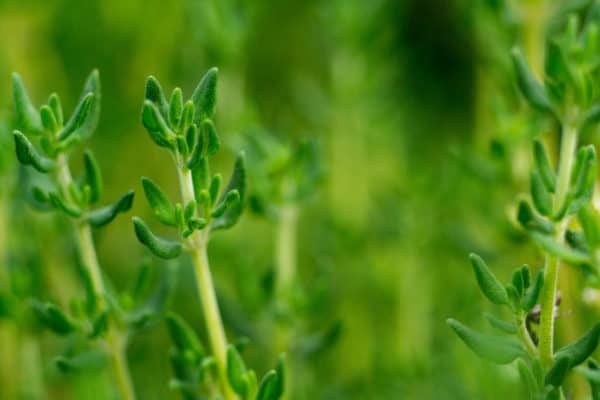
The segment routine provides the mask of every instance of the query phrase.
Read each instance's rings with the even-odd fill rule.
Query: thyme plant
[[[560,269],[564,263],[581,269],[591,285],[598,285],[598,247],[600,239],[600,219],[592,204],[596,171],[596,151],[592,145],[580,145],[600,117],[600,72],[597,60],[600,33],[592,12],[584,25],[580,25],[577,16],[570,17],[565,32],[549,40],[546,57],[543,83],[536,77],[519,49],[513,49],[512,58],[519,88],[529,105],[560,128],[560,148],[557,165],[553,167],[543,141],[539,138],[533,142],[533,162],[530,178],[530,198],[519,201],[517,218],[544,255],[544,266],[533,276],[531,267],[524,265],[515,270],[509,283],[502,284],[480,256],[471,253],[470,258],[476,279],[482,292],[491,302],[508,310],[512,317],[510,322],[486,313],[489,323],[501,334],[491,335],[478,332],[453,319],[447,321],[461,339],[478,355],[500,364],[506,364],[517,360],[518,370],[531,399],[561,399],[565,397],[565,379],[573,369],[589,380],[593,398],[600,399],[600,371],[596,362],[590,357],[596,348],[600,337],[600,322],[593,326],[578,339],[557,349],[554,343],[557,311],[560,301],[558,293]]]
[[[119,396],[122,400],[134,400],[135,395],[126,357],[126,346],[130,335],[148,325],[165,305],[169,284],[161,284],[158,290],[147,298],[142,297],[149,292],[144,290],[148,275],[148,267],[143,267],[131,292],[121,296],[117,295],[105,278],[98,259],[93,237],[93,231],[110,223],[118,214],[128,211],[132,205],[134,192],[129,190],[112,204],[101,207],[96,206],[103,193],[103,182],[100,169],[91,151],[87,149],[83,154],[83,171],[74,179],[69,163],[71,152],[95,131],[99,119],[101,94],[98,71],[93,71],[88,77],[76,108],[69,118],[65,118],[59,97],[56,93],[51,94],[47,102],[38,109],[34,107],[18,74],[13,74],[13,92],[18,129],[13,132],[16,154],[20,163],[31,167],[43,175],[42,184],[31,187],[32,197],[39,208],[47,211],[56,210],[71,219],[84,279],[85,299],[81,300],[73,299],[71,312],[67,313],[52,302],[33,302],[34,310],[41,322],[58,335],[69,336],[73,344],[65,354],[56,358],[56,364],[61,370],[66,371],[84,367],[98,350],[109,356]]]
[[[207,357],[194,331],[179,317],[173,314],[167,317],[168,328],[175,346],[171,356],[176,377],[174,385],[180,389],[185,399],[195,399],[202,390],[210,396],[221,396],[227,400],[238,399],[276,400],[283,394],[283,363],[281,359],[277,368],[266,373],[259,386],[254,371],[247,369],[236,347],[228,343],[218,304],[208,258],[207,249],[211,233],[233,227],[241,216],[246,192],[246,172],[243,152],[238,154],[227,186],[222,190],[222,176],[210,172],[209,158],[217,153],[220,147],[220,141],[213,120],[216,109],[217,69],[212,67],[204,76],[192,94],[191,98],[184,103],[182,90],[175,87],[168,102],[157,79],[151,76],[147,79],[141,119],[152,140],[159,146],[167,149],[172,157],[176,166],[181,194],[181,201],[174,204],[155,182],[148,178],[141,178],[146,197],[158,220],[163,224],[176,229],[179,239],[173,240],[156,236],[139,216],[132,219],[138,240],[157,256],[166,259],[178,258],[185,250],[191,256],[212,356]],[[217,387],[213,386],[210,372],[213,363],[217,368]]]

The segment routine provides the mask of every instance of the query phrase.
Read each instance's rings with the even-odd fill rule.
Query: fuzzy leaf
[[[169,106],[165,97],[161,86],[158,80],[153,76],[149,76],[146,82],[144,99],[154,103],[163,117],[163,118],[167,118]]]
[[[33,302],[33,308],[35,313],[42,323],[59,335],[66,335],[76,330],[76,326],[69,317],[62,312],[57,306],[51,303],[41,304],[37,302]]]
[[[43,105],[40,109],[40,117],[42,124],[43,128],[48,132],[53,135],[59,128],[58,123],[55,117],[53,112],[49,106]]]
[[[17,158],[23,165],[30,165],[40,172],[48,172],[52,170],[55,165],[54,161],[39,154],[33,145],[24,134],[16,130],[13,133],[15,144]]]
[[[176,226],[175,208],[174,207],[167,196],[158,185],[153,182],[150,178],[142,177],[142,185],[147,199],[157,218],[164,224],[170,226]]]
[[[242,212],[246,188],[246,176],[245,157],[243,152],[238,155],[235,163],[233,172],[227,187],[220,199],[219,203],[226,203],[225,199],[229,198],[228,202],[230,203],[222,215],[213,219],[211,226],[212,230],[231,228],[238,220]],[[239,195],[239,201],[233,198],[233,196],[228,194],[235,190]]]
[[[183,108],[183,101],[182,92],[180,88],[175,88],[172,93],[169,106],[169,110],[168,119],[170,124],[174,127],[178,127],[181,120]]]
[[[535,207],[541,215],[548,216],[552,213],[552,199],[550,194],[539,173],[535,170],[531,173],[530,184],[530,190],[532,198],[533,203]]]
[[[90,212],[87,217],[87,219],[91,226],[98,228],[110,223],[119,213],[127,212],[132,207],[134,196],[134,191],[130,190],[121,196],[115,203]]]
[[[566,356],[560,356],[557,354],[555,361],[553,365],[548,372],[545,377],[545,385],[551,385],[555,387],[559,387],[561,385],[570,369],[571,360]]]
[[[197,357],[197,361],[203,358],[205,354],[204,348],[198,337],[192,328],[177,314],[170,312],[166,315],[165,319],[170,337],[177,349],[181,352],[190,351]]]
[[[81,99],[72,115],[64,127],[58,135],[58,139],[61,141],[66,140],[70,136],[78,129],[83,126],[91,108],[92,103],[94,95],[92,93],[88,93]]]
[[[48,106],[49,106],[56,121],[58,125],[58,126],[62,126],[64,122],[63,116],[63,112],[62,108],[58,94],[54,93],[50,95],[48,102]]]
[[[263,377],[260,384],[259,389],[256,400],[277,400],[280,396],[277,391],[279,386],[277,372],[274,370],[269,370]]]
[[[491,326],[506,334],[516,334],[518,330],[516,326],[512,323],[507,322],[488,313],[484,313],[484,317],[487,319]]]
[[[482,292],[489,300],[495,304],[508,304],[508,296],[506,290],[487,266],[481,257],[473,253],[469,255],[477,281]]]
[[[76,128],[73,134],[82,138],[85,139],[89,138],[95,131],[99,123],[101,108],[101,88],[99,74],[98,70],[94,69],[89,75],[84,85],[80,98],[80,103],[90,92],[93,96],[87,112],[86,116],[78,128]]]
[[[543,270],[539,270],[537,274],[532,287],[526,292],[521,301],[521,306],[523,310],[529,312],[534,307],[537,302],[540,293],[543,286],[544,278]]]
[[[95,203],[99,200],[102,195],[103,191],[103,183],[100,168],[93,154],[89,149],[84,152],[84,180],[86,185],[89,185],[90,189],[90,197],[89,199],[91,204]]]
[[[553,113],[553,107],[544,87],[537,79],[531,70],[524,57],[520,49],[513,47],[512,54],[513,63],[517,77],[518,84],[522,94],[525,97],[532,107],[541,111]]]
[[[196,88],[193,93],[191,99],[193,101],[195,108],[194,122],[198,125],[206,118],[211,118],[214,116],[216,108],[216,92],[218,69],[214,66],[205,74]]]
[[[236,393],[242,396],[246,396],[248,389],[244,377],[247,371],[246,367],[242,358],[235,347],[234,345],[229,345],[227,349],[227,374],[228,380],[231,386]]]
[[[69,216],[74,218],[78,218],[82,215],[83,211],[79,206],[70,203],[60,194],[56,192],[48,192],[49,200],[53,207],[62,211]]]
[[[179,256],[183,250],[181,243],[155,236],[144,222],[143,220],[137,217],[132,218],[136,235],[139,241],[148,248],[157,256],[166,259],[171,259]]]
[[[217,153],[220,147],[220,141],[216,131],[216,129],[213,123],[210,119],[206,119],[201,123],[200,127],[203,137],[207,144],[207,148],[206,149],[207,155],[213,155]]]
[[[19,128],[22,129],[29,134],[37,135],[42,133],[43,129],[39,113],[32,103],[25,88],[21,78],[17,73],[12,73],[13,95],[13,99],[15,106],[16,123]]]
[[[525,356],[527,353],[524,347],[516,338],[501,336],[484,335],[469,328],[454,319],[448,319],[447,322],[450,326],[469,348],[481,357],[499,364],[507,364],[513,361],[520,356]]]
[[[535,213],[528,202],[522,199],[519,203],[518,210],[517,219],[527,231],[539,231],[545,233],[554,233],[554,225],[549,221],[541,217]]]
[[[144,103],[142,113],[142,122],[149,134],[152,140],[159,146],[173,149],[174,147],[175,137],[173,133],[167,125],[164,119],[156,105],[147,100]]]
[[[539,173],[541,179],[546,187],[547,191],[553,193],[555,189],[556,185],[556,177],[555,173],[550,164],[545,147],[539,139],[534,139],[534,158],[536,167]]]
[[[540,246],[543,250],[559,258],[564,261],[575,265],[589,263],[590,261],[589,256],[585,253],[578,250],[567,247],[556,242],[552,236],[543,234],[539,232],[530,232],[532,237]]]
[[[558,350],[555,355],[557,360],[561,357],[565,357],[569,359],[571,368],[584,362],[594,351],[598,345],[598,343],[600,336],[600,323],[598,323],[593,327],[583,336],[575,342],[568,345]]]

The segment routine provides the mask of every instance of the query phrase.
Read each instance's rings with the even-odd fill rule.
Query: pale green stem
[[[284,294],[291,286],[296,278],[296,238],[298,210],[296,204],[286,204],[281,207],[279,214],[276,253],[277,264],[276,283],[276,292],[280,295]]]
[[[532,355],[537,354],[537,349],[527,329],[525,316],[521,314],[517,318],[518,333],[520,338],[526,345],[528,352]]]
[[[228,383],[226,359],[227,349],[227,341],[214,286],[207,253],[209,226],[203,230],[195,232],[187,238],[188,247],[192,258],[195,274],[198,293],[203,311],[208,335],[211,347],[216,363],[222,390],[225,400],[234,400],[238,398]],[[178,174],[184,206],[195,199],[193,182],[191,171],[180,162],[178,162]]]
[[[545,262],[544,284],[541,295],[541,309],[539,350],[542,363],[546,368],[552,364],[553,356],[554,324],[554,311],[561,260],[553,256],[547,255]],[[572,124],[565,124],[563,128],[560,150],[560,156],[557,174],[557,182],[553,205],[553,214],[558,213],[564,205],[567,197],[572,170],[577,144],[577,128]],[[558,224],[555,238],[559,243],[563,241],[566,228],[569,220],[565,218]]]
[[[84,220],[80,220],[75,223],[75,227],[76,239],[82,264],[89,274],[93,289],[98,298],[101,303],[101,307],[106,307],[106,289],[102,277],[101,269],[98,260],[89,223]],[[111,361],[112,369],[117,385],[121,400],[135,400],[135,394],[127,362],[125,351],[125,339],[113,324],[109,324],[106,339],[109,349]],[[71,200],[68,188],[73,181],[66,156],[62,154],[57,157],[57,178],[64,196]]]

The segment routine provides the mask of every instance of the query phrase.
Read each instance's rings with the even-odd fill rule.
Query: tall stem
[[[539,348],[541,360],[544,366],[548,367],[552,364],[553,354],[554,324],[554,309],[556,301],[556,297],[561,259],[547,254],[545,264],[544,285],[542,289],[541,306],[540,333],[540,339]],[[567,122],[563,127],[560,150],[557,183],[553,205],[553,213],[558,213],[564,205],[567,197],[572,170],[577,144],[577,129],[575,125]],[[564,236],[566,228],[568,224],[568,218],[565,218],[558,224],[555,239],[560,243],[564,241]]]
[[[286,204],[281,207],[279,215],[276,254],[277,263],[276,284],[276,292],[281,295],[290,288],[294,281],[296,276],[296,241],[297,215],[298,213],[296,204]]]
[[[209,227],[201,231],[196,231],[187,239],[194,267],[197,288],[205,319],[206,327],[211,347],[217,366],[223,394],[225,400],[235,400],[237,397],[228,383],[226,359],[227,349],[227,341],[214,286],[207,253]],[[181,192],[184,205],[195,199],[192,175],[190,170],[178,163],[178,170]]]
[[[106,306],[106,291],[94,244],[90,225],[84,220],[80,220],[75,223],[75,231],[77,244],[82,264],[89,274],[94,292],[99,300],[101,308]],[[125,340],[122,335],[113,324],[109,324],[106,339],[109,349],[113,373],[116,381],[121,400],[135,400],[135,395],[125,353]],[[62,153],[57,159],[57,178],[63,194],[69,198],[69,185],[73,182],[71,173],[68,165],[66,156]]]

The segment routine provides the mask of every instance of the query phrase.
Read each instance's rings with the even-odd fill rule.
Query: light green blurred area
[[[540,268],[542,258],[511,223],[516,196],[528,188],[519,163],[508,169],[505,163],[528,158],[525,136],[510,137],[493,121],[494,97],[506,84],[508,49],[524,35],[514,32],[510,20],[492,18],[481,9],[497,2],[415,0],[335,1],[135,0],[0,0],[0,119],[4,120],[0,145],[9,148],[12,119],[10,72],[19,71],[37,105],[53,91],[60,93],[66,111],[73,109],[88,71],[99,68],[102,84],[102,111],[99,129],[89,143],[103,168],[107,203],[131,187],[139,194],[131,212],[96,234],[100,261],[118,290],[129,286],[141,261],[149,255],[135,239],[129,216],[152,217],[141,193],[140,176],[150,176],[172,195],[177,196],[176,174],[167,153],[153,144],[139,121],[146,76],[157,75],[168,94],[177,84],[188,97],[204,72],[211,66],[219,66],[218,106],[215,122],[225,149],[218,154],[215,167],[228,175],[242,135],[262,128],[286,142],[308,137],[320,140],[326,178],[315,196],[302,207],[299,223],[298,260],[301,284],[316,298],[306,309],[309,329],[317,333],[341,322],[340,336],[329,349],[303,358],[295,372],[295,399],[479,399],[522,398],[525,394],[514,368],[494,366],[470,353],[444,323],[450,315],[476,327],[484,327],[482,312],[492,309],[478,292],[466,257],[469,251],[481,252],[504,280],[523,261]],[[212,265],[230,339],[249,335],[248,360],[261,376],[276,359],[258,322],[265,314],[265,280],[273,265],[275,225],[248,212],[236,228],[214,237],[210,247]],[[44,296],[65,303],[64,293],[80,293],[68,225],[24,207],[26,221],[37,220],[32,237],[42,258]],[[133,340],[128,354],[139,400],[180,398],[169,386],[168,339],[162,324]],[[47,399],[111,399],[106,370],[63,376],[56,371],[51,359],[61,352],[61,341],[40,331],[40,356]],[[171,307],[181,313],[205,337],[189,264],[180,262],[177,293]],[[3,151],[1,186],[20,182],[13,153]],[[597,314],[575,302],[573,320],[585,328]],[[507,152],[499,162],[489,149],[492,137],[508,137]],[[28,386],[27,365],[15,360],[14,380]],[[0,238],[11,236],[11,226],[5,226]],[[159,270],[167,263],[153,259]],[[518,120],[514,131],[526,130]],[[75,169],[81,157],[73,155]],[[22,224],[15,215],[10,224]]]

